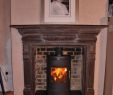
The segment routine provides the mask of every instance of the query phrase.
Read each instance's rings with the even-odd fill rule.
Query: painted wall
[[[14,95],[23,95],[24,83],[23,67],[23,55],[21,54],[23,54],[22,50],[23,52],[22,45],[21,36],[20,35],[16,29],[11,29],[12,33],[11,32],[12,36],[12,57],[13,71],[13,77],[14,91]]]
[[[95,73],[94,78],[95,76],[94,80],[94,83],[95,95],[103,95],[104,87],[104,81],[105,71],[106,57],[106,52],[107,38],[107,29],[106,28],[101,31],[101,32],[97,37],[96,49],[96,53],[95,68]]]
[[[77,23],[82,24],[101,24],[99,25],[104,24],[106,24],[107,18],[106,19],[107,15],[107,6],[108,8],[107,4],[108,0],[79,0],[79,22]]]
[[[12,76],[12,72],[11,57],[11,46],[10,31],[10,26],[9,28],[10,24],[10,0],[0,0],[0,65],[2,73],[3,74],[5,75],[1,77],[3,78],[3,83],[4,85],[5,91],[12,91],[13,89]],[[5,74],[5,72],[8,72],[8,75]]]
[[[44,12],[40,9],[44,9],[41,7],[43,7],[41,3],[44,0],[11,0],[11,24],[14,25],[26,25],[36,24],[40,24],[42,20],[42,12]],[[78,17],[77,24],[87,24],[98,25],[107,24],[107,0],[78,0],[79,2],[77,7],[78,7],[77,12],[78,14],[77,19]],[[24,82],[23,75],[23,67],[22,50],[22,46],[21,37],[19,33],[18,34],[16,29],[13,29],[11,30],[12,34],[12,57],[13,71],[14,75],[13,73],[14,92],[15,95],[23,95]],[[95,70],[95,82],[94,86],[95,90],[95,95],[103,95],[104,76],[105,64],[106,48],[107,32],[106,28],[105,30],[102,30],[102,32],[98,37],[96,49],[96,53]]]
[[[0,0],[0,64],[6,63],[5,62],[5,53],[4,55],[5,47],[5,42],[4,44],[5,40],[5,34],[4,29],[5,31],[4,24],[4,17],[5,19],[4,12],[4,4],[3,0]]]
[[[41,7],[41,1],[43,0],[11,0],[11,24],[14,24],[12,25],[17,24],[15,25],[20,24],[40,24],[41,9],[40,11]]]
[[[105,89],[104,90],[105,94],[103,95],[112,95],[113,85],[113,52],[111,52],[113,49],[113,28],[111,32],[108,32],[107,46],[107,50],[106,63],[106,70],[105,83]]]
[[[11,24],[17,24],[15,25],[24,24],[40,24],[42,20],[43,8],[43,0],[11,0]],[[75,23],[80,24],[95,24],[93,25],[98,24],[96,25],[101,24],[106,24],[107,22],[107,4],[108,0],[76,0],[77,2],[77,6],[76,10],[77,14],[77,22]]]

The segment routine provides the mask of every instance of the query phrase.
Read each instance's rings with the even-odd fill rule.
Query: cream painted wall
[[[98,24],[96,25],[101,24],[99,25],[104,24],[108,23],[107,22],[107,9],[108,5],[106,4],[108,4],[108,0],[79,0],[79,24]]]
[[[10,24],[10,0],[0,0],[0,67],[2,71],[2,75],[4,72],[4,76],[2,76],[3,80],[4,88],[5,86],[5,91],[11,91],[13,90],[12,77],[11,57],[11,46],[10,31],[10,26],[9,28]],[[5,75],[6,70],[8,73],[8,75]],[[4,79],[5,77],[5,81]],[[1,90],[1,86],[0,88]]]
[[[43,0],[11,0],[11,24],[15,25],[16,23],[16,25],[19,24],[40,24],[40,18],[41,14],[40,16],[41,12],[40,10],[41,8],[41,1]]]
[[[11,0],[11,23],[12,25],[19,24],[17,25],[24,24],[40,24],[42,20],[43,14],[42,16],[43,10],[42,12],[43,6],[43,0]],[[77,0],[78,4],[76,9],[78,14],[77,15],[77,23],[75,24],[91,24],[95,25],[102,24],[107,24],[107,4],[108,0]]]
[[[5,31],[4,33],[5,29],[5,25],[4,27],[5,24],[4,19],[5,19],[4,12],[4,1],[2,0],[0,0],[0,64],[4,64],[5,62],[5,52],[4,54],[5,48]]]
[[[12,37],[12,57],[13,71],[13,79],[14,91],[14,95],[23,95],[24,83],[23,67],[23,54],[22,56],[23,52],[22,45],[21,36],[16,29],[11,29],[12,33],[11,31]]]
[[[97,37],[96,50],[96,54],[95,67],[94,82],[95,95],[103,95],[104,87],[104,83],[105,71],[106,57],[106,52],[107,38],[107,28],[106,28],[101,31],[101,32]]]
[[[113,45],[113,31],[112,33],[113,29],[113,28],[108,28],[109,33],[108,31],[107,36],[107,45],[106,58],[106,70],[105,74],[106,74],[105,78],[105,82],[104,95],[112,95],[112,91],[113,87],[112,89],[113,85],[113,51],[112,53]],[[111,24],[108,26],[110,27],[113,25]]]

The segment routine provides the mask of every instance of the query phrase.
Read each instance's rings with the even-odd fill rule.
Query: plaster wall
[[[43,11],[43,1],[45,0],[11,0],[11,24],[15,25],[16,23],[16,25],[25,24],[40,24],[42,23]],[[77,19],[75,23],[78,24],[89,24],[96,25],[107,24],[107,6],[108,0],[76,0],[76,19]]]
[[[113,52],[111,52],[113,48],[113,32],[109,32],[108,33],[107,46],[107,50],[106,63],[106,70],[105,83],[104,95],[112,95],[113,91]],[[113,31],[113,29],[111,30]]]
[[[11,43],[10,26],[9,28],[10,24],[10,0],[0,0],[0,66],[2,73],[3,74],[5,75],[1,77],[3,78],[3,83],[4,85],[5,91],[12,91],[13,89],[12,76],[12,72],[11,57]],[[5,74],[5,72],[8,72],[8,75]],[[4,80],[5,79],[7,80]]]
[[[102,30],[98,36],[97,36],[96,51],[95,67],[94,82],[95,95],[103,95],[104,89],[104,83],[105,73],[106,59],[106,52],[107,38],[107,28],[104,29],[102,29]]]
[[[4,29],[5,31],[4,24],[5,24],[4,21],[5,17],[4,16],[4,1],[2,0],[0,0],[0,64],[4,64],[5,62],[5,52],[4,54],[5,48],[5,42],[4,44],[5,40],[5,34]]]
[[[23,54],[22,50],[23,52],[22,45],[21,36],[16,29],[11,29],[12,33],[11,32],[12,38],[12,61],[13,67],[12,65],[13,69],[13,77],[14,91],[14,95],[23,95],[24,83],[24,76],[23,72],[24,74],[23,69],[23,55],[21,54]]]
[[[78,24],[89,24],[100,25],[107,24],[107,9],[108,5],[106,4],[108,4],[108,0],[79,0],[79,14],[78,18],[79,16]]]

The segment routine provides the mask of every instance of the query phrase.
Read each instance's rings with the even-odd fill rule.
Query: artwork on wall
[[[76,0],[45,0],[44,5],[44,23],[75,23],[76,19],[75,21],[76,15],[75,12],[76,14],[76,9],[75,4],[76,6]]]

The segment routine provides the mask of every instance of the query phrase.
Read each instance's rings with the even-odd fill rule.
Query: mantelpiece
[[[23,56],[24,64],[24,84],[25,88],[24,91],[24,95],[35,95],[35,68],[34,63],[35,63],[34,59],[34,55],[36,55],[36,50],[39,49],[44,49],[43,53],[44,52],[45,54],[45,51],[51,53],[51,52],[45,50],[45,48],[48,49],[53,49],[56,47],[59,47],[65,49],[69,49],[66,51],[70,53],[70,50],[71,49],[77,49],[81,48],[83,49],[82,53],[81,53],[83,57],[82,78],[82,95],[94,95],[94,90],[93,86],[94,82],[94,74],[95,56],[95,46],[97,38],[96,37],[103,28],[107,26],[97,25],[12,25],[12,27],[17,28],[19,32],[22,36],[23,46],[23,52],[24,58]],[[42,95],[41,89],[36,95]],[[72,51],[71,53],[75,53],[75,51]],[[74,95],[74,92],[72,92],[72,95]],[[76,56],[76,55],[77,54],[73,55]],[[77,95],[79,95],[78,93]],[[53,51],[51,50],[53,52],[54,50]]]

